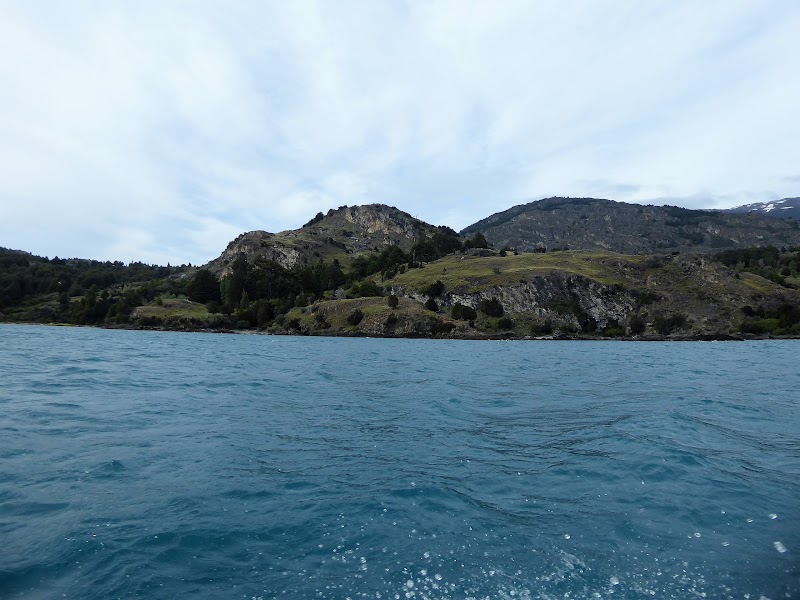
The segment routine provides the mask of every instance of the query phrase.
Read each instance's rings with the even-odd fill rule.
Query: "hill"
[[[560,248],[588,250],[607,250],[629,254],[640,254],[678,251],[711,252],[723,249],[771,245],[780,247],[800,245],[800,223],[771,219],[754,213],[742,214],[718,211],[694,210],[671,206],[638,205],[593,198],[561,198],[555,197],[524,204],[490,216],[464,229],[461,234],[468,235],[480,232],[497,248],[506,247],[526,251]]]
[[[451,255],[417,269],[408,269],[386,282],[386,294],[398,296],[397,307],[392,308],[386,298],[361,298],[320,302],[290,311],[278,326],[283,330],[309,334],[419,336],[472,338],[557,336],[566,337],[621,337],[699,339],[758,334],[779,334],[793,336],[800,334],[800,292],[747,271],[745,256],[731,257],[736,266],[702,255],[631,256],[602,251],[566,251],[485,257]],[[787,260],[797,260],[797,252],[783,256]]]
[[[784,199],[768,202],[761,202],[744,205],[724,210],[723,212],[738,214],[755,214],[772,218],[783,219],[791,219],[800,220],[800,198],[784,198]]]
[[[236,257],[242,254],[251,262],[260,257],[273,261],[288,269],[324,260],[344,262],[355,255],[376,251],[392,246],[408,251],[419,242],[432,239],[436,234],[456,236],[455,232],[445,227],[437,227],[424,222],[394,207],[378,204],[344,207],[329,210],[325,216],[320,213],[301,228],[277,233],[254,231],[242,234],[230,243],[220,256],[205,267],[218,274],[227,275]]]

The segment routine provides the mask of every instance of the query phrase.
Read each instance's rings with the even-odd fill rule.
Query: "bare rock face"
[[[263,231],[253,231],[241,235],[231,242],[219,257],[207,264],[206,268],[218,273],[220,277],[230,274],[230,266],[239,254],[244,254],[248,262],[252,262],[259,256],[275,262],[288,269],[293,267],[302,262],[303,254],[297,249],[273,240],[273,234]]]
[[[474,308],[477,312],[483,300],[497,299],[507,314],[526,313],[561,324],[579,327],[578,315],[588,315],[601,329],[613,321],[622,322],[634,312],[636,301],[634,294],[617,286],[608,286],[584,277],[558,272],[554,272],[510,285],[492,287],[478,292],[470,293],[447,292],[436,301],[444,308],[450,308],[457,303]],[[400,287],[392,289],[394,294],[423,302],[428,298],[417,292]]]
[[[436,231],[435,227],[423,222],[396,208],[379,204],[345,207],[330,211],[323,220],[310,229],[318,228],[342,235],[346,238],[346,244],[352,252],[385,247],[394,244],[406,250],[422,239],[431,235]]]

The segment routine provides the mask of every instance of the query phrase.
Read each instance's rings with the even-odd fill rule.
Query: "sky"
[[[800,8],[798,0],[570,0],[256,1],[0,0],[0,245],[41,255],[168,264],[202,264],[216,257],[239,233],[259,229],[273,232],[300,227],[314,215],[342,205],[381,203],[395,206],[430,223],[460,229],[495,212],[548,196],[597,197],[637,203],[719,208],[800,195]]]

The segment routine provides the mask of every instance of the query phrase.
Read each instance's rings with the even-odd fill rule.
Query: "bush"
[[[391,309],[397,308],[399,304],[399,300],[397,296],[393,294],[390,294],[387,299],[387,304]]]
[[[536,323],[531,326],[531,334],[535,336],[545,335],[549,335],[553,333],[553,326],[551,320],[547,320],[542,323]]]
[[[357,325],[363,320],[364,314],[359,308],[354,308],[349,314],[347,318],[347,323],[353,326]]]
[[[644,319],[639,315],[632,315],[629,320],[629,327],[631,335],[639,335],[643,334],[646,328],[646,323]]]
[[[768,319],[763,319],[752,321],[744,321],[740,327],[741,333],[746,333],[760,335],[774,332],[779,326],[779,319],[770,318]]]
[[[602,331],[602,335],[606,337],[619,337],[624,335],[625,331],[623,327],[615,320],[609,320],[605,327],[604,327]]]
[[[513,329],[514,324],[512,320],[508,317],[503,317],[498,320],[498,328],[504,330],[509,330]]]
[[[654,318],[653,323],[654,329],[661,335],[668,335],[677,329],[680,329],[685,324],[686,318],[683,314],[675,314],[665,317],[660,315]]]
[[[439,297],[443,293],[445,285],[439,279],[436,282],[427,286],[421,292],[433,298]]]
[[[320,328],[325,329],[330,328],[330,323],[326,320],[325,315],[321,312],[315,312],[314,317],[315,321]]]
[[[457,302],[451,309],[451,316],[453,319],[471,321],[477,319],[477,313],[472,307],[463,305]]]
[[[431,297],[425,302],[424,306],[429,310],[436,312],[440,309],[433,297]]]
[[[497,298],[493,298],[489,299],[485,299],[480,302],[480,310],[488,316],[493,317],[502,317],[504,313],[502,305]]]

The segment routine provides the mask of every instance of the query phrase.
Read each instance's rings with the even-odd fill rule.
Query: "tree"
[[[437,280],[436,282],[424,288],[423,292],[433,298],[439,297],[443,292],[445,288],[444,284],[441,280]]]
[[[481,232],[477,232],[470,238],[464,242],[464,249],[477,248],[481,248],[485,249],[490,247],[488,242]]]
[[[472,307],[463,305],[457,302],[454,305],[451,310],[451,315],[453,319],[469,321],[474,321],[477,317],[477,313]]]
[[[189,299],[195,302],[205,304],[212,301],[220,302],[220,283],[216,275],[207,269],[199,269],[187,287],[187,295]]]
[[[645,332],[646,327],[646,323],[642,317],[637,314],[635,314],[630,317],[629,324],[629,328],[632,335],[640,335]]]
[[[428,309],[434,312],[436,312],[440,309],[438,305],[433,297],[431,297],[425,302],[424,306]]]
[[[308,227],[315,224],[320,221],[324,218],[324,216],[322,212],[318,212],[311,220],[306,223],[303,227]]]
[[[239,305],[247,280],[248,270],[248,264],[247,259],[244,253],[240,253],[233,262],[231,266],[231,273],[223,278],[221,284],[221,291],[222,301],[233,306]]]

